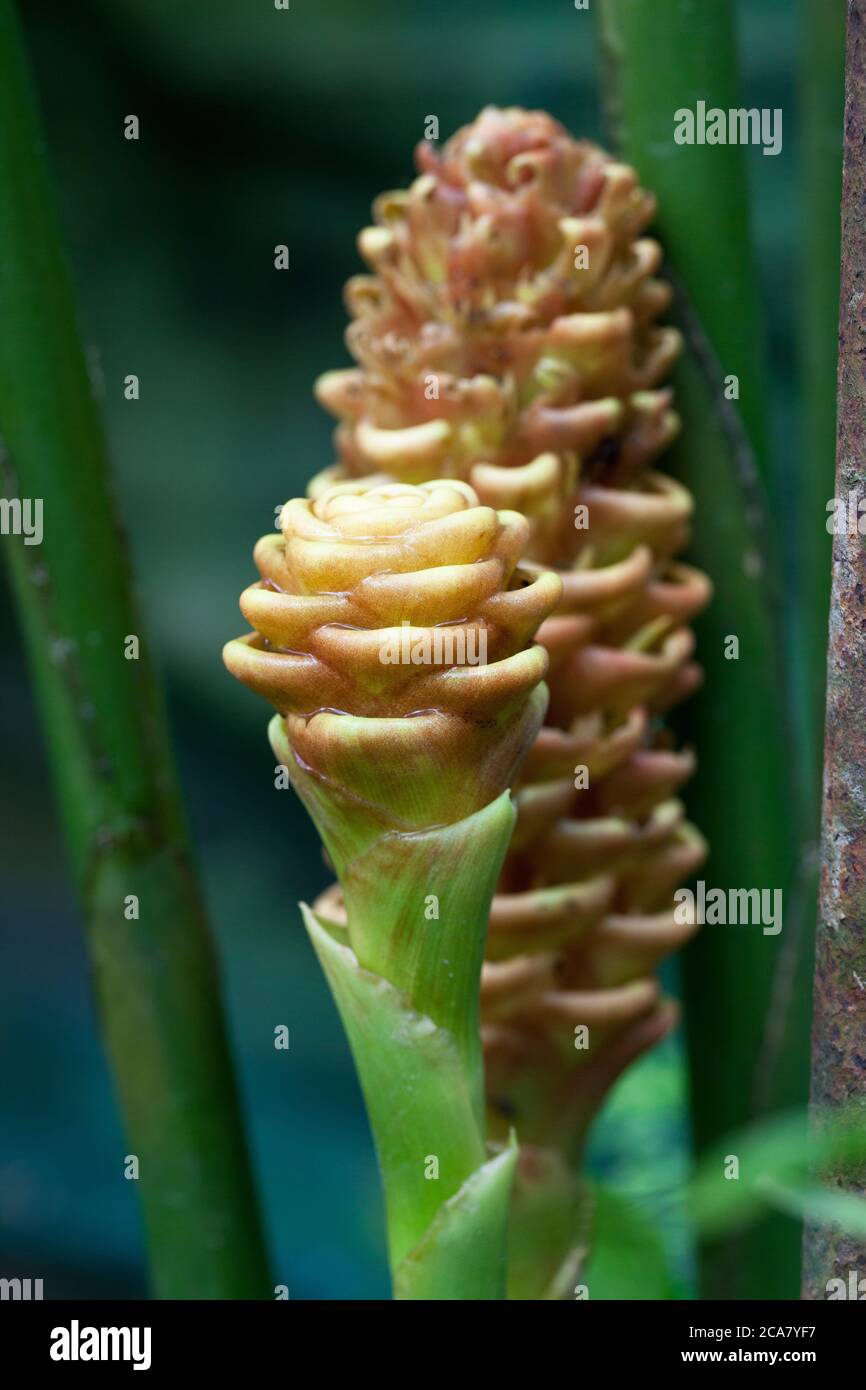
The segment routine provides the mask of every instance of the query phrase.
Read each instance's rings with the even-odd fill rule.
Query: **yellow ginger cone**
[[[391,1262],[397,1298],[498,1298],[504,1295],[507,1214],[516,1153],[507,1135],[492,1148],[487,1147],[479,1007],[481,967],[492,894],[515,822],[508,789],[544,717],[547,653],[532,637],[562,595],[555,574],[526,571],[518,563],[530,529],[522,515],[483,506],[463,481],[376,485],[364,480],[333,486],[314,500],[294,499],[281,510],[281,534],[265,537],[254,551],[261,577],[240,599],[253,632],[225,646],[228,670],[276,706],[271,742],[318,828],[341,883],[303,916],[352,1044],[378,1149],[385,1189]],[[437,1181],[427,1181],[434,1160]]]
[[[561,584],[553,573],[528,573],[517,567],[530,528],[522,516],[481,506],[465,482],[372,485],[362,481],[333,486],[316,500],[293,499],[282,509],[280,534],[263,537],[254,552],[261,579],[242,594],[241,609],[255,631],[226,645],[224,656],[230,672],[277,707],[274,738],[289,745],[298,768],[352,797],[360,798],[402,832],[453,821],[487,804],[509,786],[538,726],[547,693],[539,685],[547,669],[547,653],[531,639],[560,596]]]

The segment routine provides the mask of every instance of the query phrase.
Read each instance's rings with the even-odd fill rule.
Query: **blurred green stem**
[[[784,890],[783,932],[765,935],[760,926],[705,925],[683,959],[695,1138],[699,1150],[762,1113],[805,1101],[808,1066],[808,972],[811,955],[804,887],[809,880],[797,860],[800,831],[783,630],[781,569],[764,495],[771,487],[764,416],[766,399],[758,341],[759,296],[750,239],[744,150],[736,145],[676,144],[674,115],[680,108],[741,107],[732,3],[696,4],[689,0],[603,0],[600,11],[608,103],[618,147],[659,199],[658,233],[675,273],[685,286],[674,307],[688,344],[675,378],[675,399],[684,427],[669,464],[696,497],[692,554],[716,585],[715,599],[697,624],[698,651],[707,673],[706,685],[680,720],[699,749],[698,775],[688,794],[689,809],[710,843],[710,858],[703,873],[708,887]],[[795,1224],[780,1217],[747,1244],[723,1243],[704,1255],[705,1287],[718,1297],[796,1297],[799,1234]],[[739,380],[739,402],[727,398],[723,382],[733,374]],[[738,639],[737,659],[729,659],[731,637]]]
[[[605,100],[610,127],[624,156],[636,160],[641,177],[658,198],[665,253],[688,289],[689,297],[712,344],[722,376],[738,378],[738,407],[767,492],[773,497],[767,441],[765,373],[756,259],[751,236],[745,148],[735,143],[714,146],[674,143],[675,113],[685,107],[695,112],[698,102],[727,111],[742,105],[732,0],[695,5],[694,0],[600,0],[599,15],[605,67]]]
[[[219,996],[216,966],[186,836],[165,725],[109,487],[105,443],[76,326],[71,284],[64,262],[27,66],[13,4],[0,0],[0,422],[5,496],[43,508],[44,538],[34,545],[22,534],[4,540],[52,764],[75,877],[86,915],[87,937],[103,1031],[125,1120],[129,1149],[137,1158],[155,1293],[166,1298],[267,1298],[271,1290]],[[124,1154],[116,1155],[116,1180],[124,1181]]]
[[[845,0],[804,0],[802,43],[803,168],[803,297],[801,362],[803,385],[805,467],[802,471],[799,557],[797,571],[803,629],[803,658],[808,724],[806,745],[807,769],[812,785],[816,837],[819,805],[832,544],[827,527],[827,504],[833,495],[836,418],[836,386],[839,300],[840,208],[842,172],[842,122],[844,98]]]

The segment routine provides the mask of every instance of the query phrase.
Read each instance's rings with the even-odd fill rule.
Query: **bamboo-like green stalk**
[[[687,726],[699,750],[699,773],[688,794],[689,809],[710,843],[710,858],[702,876],[711,887],[785,889],[785,921],[780,936],[764,936],[759,927],[704,927],[685,957],[686,1021],[691,1061],[694,1128],[698,1150],[747,1123],[751,1116],[805,1100],[808,1036],[806,995],[794,985],[810,955],[800,875],[794,875],[799,833],[785,669],[781,571],[761,485],[771,483],[766,451],[754,257],[750,247],[743,149],[733,146],[678,145],[674,140],[675,113],[700,101],[726,109],[741,106],[732,7],[728,2],[696,7],[684,0],[604,0],[600,10],[608,103],[619,148],[659,197],[659,230],[674,272],[689,295],[678,294],[678,314],[689,341],[674,384],[684,430],[669,464],[695,494],[694,557],[713,579],[717,596],[696,626],[699,654],[707,673],[705,688],[687,710]],[[749,1245],[716,1247],[703,1262],[708,1291],[728,1297],[796,1296],[797,1227],[781,1220],[757,1232]],[[724,377],[739,377],[739,408],[723,394]],[[738,660],[727,659],[731,635],[739,640]]]
[[[689,296],[713,346],[723,377],[737,376],[739,409],[768,495],[774,494],[768,451],[765,375],[757,265],[751,235],[745,149],[740,145],[675,144],[675,113],[682,108],[696,109],[698,101],[726,110],[742,106],[733,0],[719,0],[697,6],[690,0],[603,0],[598,9],[606,75],[605,101],[612,130],[625,157],[635,160],[642,178],[658,197],[665,254],[688,289]]]
[[[11,0],[0,0],[0,422],[5,496],[42,503],[44,538],[37,546],[10,535],[4,542],[49,750],[73,869],[82,904],[102,1028],[122,1108],[130,1152],[137,1156],[154,1291],[163,1298],[267,1297],[270,1291],[263,1242],[220,1003],[216,965],[186,836],[164,720],[109,486],[105,444],[76,327],[72,290],[62,252],[24,52]],[[117,1178],[123,1181],[124,1154],[117,1154]]]
[[[866,139],[866,0],[849,0],[847,29],[839,335],[838,408],[835,495],[842,505],[844,521],[834,537],[825,748],[821,897],[815,969],[815,1011],[812,1060],[812,1113],[819,1134],[841,1111],[853,1116],[861,1134],[866,1126],[866,1081],[863,1068],[864,994],[866,990],[866,677],[866,633],[863,622],[863,595],[866,588],[866,550],[858,527],[848,520],[849,500],[861,501],[866,487],[866,387],[863,372],[863,347],[866,319],[862,288],[866,271],[866,227],[862,216],[866,190],[863,150]],[[829,1279],[846,1277],[866,1264],[866,1239],[837,1220],[809,1223],[804,1250],[804,1289],[808,1298],[825,1299]],[[832,1189],[866,1196],[866,1164],[852,1172],[832,1163],[826,1176]]]
[[[836,396],[842,159],[842,119],[844,98],[845,0],[804,0],[802,36],[803,219],[801,349],[804,457],[800,490],[800,523],[798,529],[798,609],[803,627],[803,672],[809,721],[807,731],[807,766],[816,794],[809,797],[816,810],[819,804],[832,543],[826,524],[828,500],[832,497],[836,422]]]

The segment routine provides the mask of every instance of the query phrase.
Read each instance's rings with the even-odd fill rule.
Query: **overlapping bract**
[[[283,730],[299,767],[402,831],[453,822],[490,803],[509,786],[543,715],[546,652],[532,641],[536,628],[558,601],[561,582],[551,573],[526,573],[517,566],[530,529],[523,516],[482,506],[465,482],[432,482],[419,486],[356,481],[328,488],[317,500],[293,499],[281,511],[281,533],[263,538],[254,552],[261,579],[243,593],[240,607],[255,631],[226,645],[224,660],[232,673],[271,702],[283,718]]]
[[[489,108],[437,152],[428,142],[418,147],[419,176],[408,190],[383,195],[374,205],[375,226],[362,232],[358,245],[372,272],[348,282],[349,348],[358,366],[325,374],[316,386],[319,399],[337,418],[338,464],[312,483],[313,497],[337,479],[369,475],[419,482],[436,477],[469,481],[488,506],[518,510],[530,523],[529,556],[560,571],[564,591],[557,612],[538,632],[550,658],[550,708],[517,790],[518,826],[492,912],[482,995],[491,1120],[502,1133],[515,1120],[524,1141],[576,1148],[606,1087],[627,1062],[671,1027],[674,1010],[659,999],[653,967],[691,931],[672,911],[672,888],[700,864],[705,848],[675,795],[694,767],[691,753],[674,747],[660,717],[700,682],[688,623],[710,598],[709,581],[676,558],[687,540],[693,499],[683,487],[652,466],[679,428],[669,390],[661,385],[680,349],[679,333],[657,324],[671,297],[656,273],[662,252],[644,233],[656,206],[633,172],[588,142],[576,142],[546,114]],[[590,1027],[589,1049],[575,1050],[575,1029]]]

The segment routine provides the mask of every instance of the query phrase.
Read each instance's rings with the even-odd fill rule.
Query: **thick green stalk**
[[[10,0],[0,0],[0,435],[4,443],[4,496],[32,504],[31,521],[41,505],[44,535],[37,545],[21,533],[4,539],[76,880],[83,906],[101,1022],[140,1184],[155,1293],[163,1298],[266,1297],[270,1284],[221,1009],[216,967],[187,842],[164,721],[109,487],[105,444],[76,327],[72,290],[57,230],[47,170],[17,22]],[[117,1180],[123,1180],[125,1156],[117,1154]]]
[[[845,0],[804,0],[802,43],[803,173],[802,337],[801,362],[803,388],[804,462],[800,491],[801,508],[797,573],[799,584],[798,607],[803,626],[803,673],[809,717],[808,764],[816,794],[812,796],[817,830],[824,710],[832,541],[826,525],[828,502],[833,495],[833,465],[835,450],[840,238],[839,210],[842,174],[842,120],[844,100]]]
[[[636,163],[643,183],[658,196],[659,224],[667,257],[683,281],[716,354],[723,377],[737,377],[738,407],[769,495],[774,493],[768,458],[765,383],[756,258],[752,250],[745,150],[741,144],[675,143],[676,113],[683,109],[738,108],[742,103],[732,0],[695,4],[693,0],[602,0],[598,11],[606,72],[605,99],[612,132],[624,157]],[[696,141],[702,124],[696,120]]]
[[[302,908],[305,923],[343,1020],[357,1066],[377,1149],[385,1194],[389,1255],[397,1299],[494,1300],[505,1296],[507,1213],[516,1152],[513,1147],[491,1154],[485,1144],[483,1069],[478,1011],[480,973],[491,898],[513,827],[514,813],[507,791],[486,807],[455,823],[412,833],[380,828],[355,798],[351,801],[301,768],[287,742],[279,716],[271,724],[271,741],[317,826],[339,876],[346,906],[346,928]]]
[[[685,0],[604,0],[601,11],[608,94],[620,150],[659,197],[659,236],[689,295],[678,294],[676,312],[688,343],[673,386],[684,429],[668,465],[695,494],[693,556],[715,583],[715,600],[695,626],[707,683],[682,720],[698,748],[698,775],[688,791],[689,811],[710,842],[710,858],[702,875],[708,888],[784,890],[784,922],[780,934],[764,934],[762,926],[704,925],[684,961],[686,1020],[692,1068],[694,1132],[699,1150],[761,1113],[805,1101],[808,1036],[807,990],[800,989],[810,956],[804,886],[809,876],[795,865],[799,830],[787,695],[781,602],[782,579],[755,457],[765,459],[760,363],[755,344],[757,295],[748,227],[743,151],[740,147],[676,144],[673,113],[701,101],[726,109],[740,106],[731,5],[725,3],[696,7]],[[781,1219],[746,1246],[717,1247],[703,1262],[707,1288],[716,1295],[749,1297],[796,1296],[797,1227]],[[724,395],[724,377],[739,377],[739,406]]]

